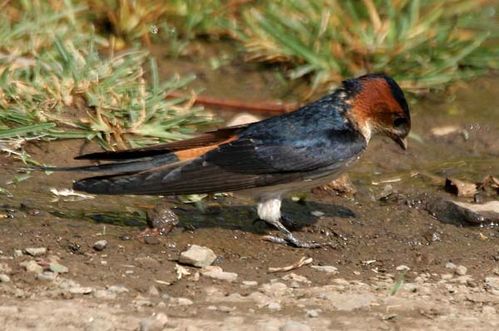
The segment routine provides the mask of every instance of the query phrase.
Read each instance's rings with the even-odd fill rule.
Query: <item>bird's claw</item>
[[[291,231],[290,231],[280,222],[284,219],[281,218],[281,220],[265,220],[265,222],[272,225],[280,231],[283,235],[283,237],[271,236],[269,235],[264,237],[265,240],[275,243],[288,245],[293,246],[299,248],[318,248],[323,246],[324,244],[314,242],[310,242],[302,241],[296,238]],[[289,219],[286,220],[289,222]]]
[[[315,248],[319,248],[323,246],[324,244],[319,243],[311,241],[302,241],[296,238],[294,235],[290,234],[291,235],[286,235],[285,238],[280,238],[282,237],[268,235],[263,237],[263,239],[274,243],[288,245],[299,248],[309,248],[307,249]]]

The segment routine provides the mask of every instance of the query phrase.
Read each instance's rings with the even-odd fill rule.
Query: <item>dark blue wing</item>
[[[233,142],[223,145],[207,154],[203,159],[208,163],[216,165],[227,171],[250,174],[271,174],[285,172],[304,172],[331,167],[335,164],[341,165],[362,152],[366,145],[365,139],[354,130],[325,130],[316,132],[314,136],[285,138],[278,136],[268,136],[264,138],[257,138],[243,137]]]

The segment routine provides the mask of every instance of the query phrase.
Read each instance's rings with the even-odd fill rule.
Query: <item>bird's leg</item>
[[[281,203],[280,198],[270,198],[272,199],[263,200],[258,203],[257,208],[258,216],[267,223],[272,225],[276,228],[283,234],[283,238],[274,236],[265,236],[264,239],[276,243],[289,245],[301,248],[317,248],[323,245],[315,242],[305,242],[298,239],[280,222],[283,218],[280,211]]]
[[[154,208],[147,211],[147,223],[149,227],[143,231],[140,235],[141,237],[150,236],[155,236],[160,235],[164,236],[173,230],[173,228],[177,225],[179,221],[177,215],[171,210],[166,202],[162,202],[157,204]]]
[[[286,216],[281,216],[280,221],[283,226],[288,229],[296,229],[297,227],[297,223],[288,217]],[[260,223],[266,223],[264,224],[275,226],[269,222],[265,221],[262,219],[258,217],[257,218],[253,220],[252,224],[254,225]]]

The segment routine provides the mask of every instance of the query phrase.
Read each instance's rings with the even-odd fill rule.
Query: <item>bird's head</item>
[[[403,149],[407,149],[407,143],[406,138],[409,133],[411,126],[411,122],[408,104],[400,87],[393,79],[384,74],[369,74],[357,78],[344,81],[343,86],[345,90],[351,93],[351,97],[349,100],[351,107],[349,114],[350,118],[357,126],[367,140],[373,135],[378,133],[386,135],[394,140]]]

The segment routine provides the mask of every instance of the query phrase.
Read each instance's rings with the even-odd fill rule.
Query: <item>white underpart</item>
[[[359,129],[361,133],[364,137],[365,138],[367,143],[369,143],[370,140],[372,135],[372,129],[371,125],[367,120],[364,125],[359,125]]]
[[[271,222],[275,222],[281,220],[281,199],[275,198],[270,199],[258,201],[257,208],[258,217],[262,220]]]

